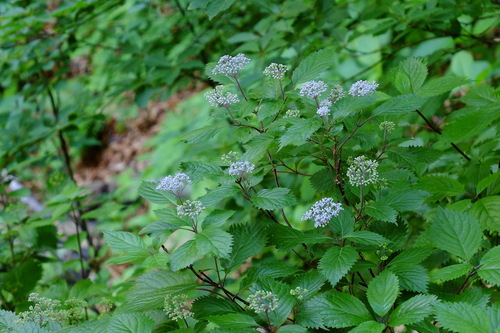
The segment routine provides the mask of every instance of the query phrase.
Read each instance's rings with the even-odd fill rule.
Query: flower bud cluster
[[[335,103],[346,96],[347,94],[345,90],[338,84],[334,86],[333,87],[330,92],[329,95],[328,99],[334,104]]]
[[[347,173],[348,178],[351,185],[356,186],[364,186],[378,181],[378,173],[377,168],[379,163],[374,160],[370,160],[363,155],[362,156],[356,157],[349,167]]]
[[[352,96],[357,97],[365,96],[375,91],[379,84],[374,81],[371,82],[363,80],[362,80],[355,82],[350,88],[348,93]]]
[[[61,309],[61,301],[43,297],[39,297],[39,293],[31,293],[27,301],[35,303],[29,307],[27,311],[19,313],[19,319],[18,323],[25,323],[30,321],[35,322],[42,327],[48,322],[65,322],[63,321],[77,322],[82,320],[84,314],[83,309],[89,305],[85,300],[75,298],[71,298],[65,301],[64,306],[68,309]]]
[[[308,81],[303,84],[300,90],[300,95],[302,96],[306,96],[310,98],[315,98],[327,90],[328,87],[327,84],[322,81]]]
[[[276,309],[278,305],[278,298],[274,293],[267,291],[260,290],[250,295],[247,300],[250,303],[249,306],[252,309],[257,313],[272,311]]]
[[[221,157],[221,161],[225,163],[231,164],[237,161],[239,157],[239,155],[237,152],[231,151],[226,154],[223,154]]]
[[[300,116],[300,111],[298,110],[287,110],[283,118],[296,118]]]
[[[239,178],[243,178],[247,175],[251,173],[252,173],[255,168],[255,165],[247,161],[241,161],[233,163],[232,163],[229,168],[228,173],[233,176],[238,176]]]
[[[194,315],[191,311],[191,304],[187,302],[188,296],[184,294],[180,294],[175,296],[169,295],[165,296],[164,303],[164,310],[167,315],[173,320],[181,319],[185,319]]]
[[[177,214],[180,216],[187,216],[194,219],[195,218],[201,214],[205,208],[201,202],[200,201],[196,201],[186,200],[184,204],[180,205],[177,206]]]
[[[218,63],[212,71],[212,74],[215,75],[219,74],[234,78],[238,76],[244,66],[250,62],[250,59],[240,52],[238,55],[233,57],[228,55],[224,55],[219,59]]]
[[[388,121],[382,121],[384,122],[380,123],[379,128],[380,130],[385,131],[389,133],[393,131],[395,129],[395,125],[394,122]]]
[[[168,176],[161,180],[159,184],[156,188],[158,190],[162,190],[173,194],[178,197],[181,196],[182,192],[187,185],[192,183],[191,179],[187,175],[183,173],[178,173],[173,176]]]
[[[328,99],[324,99],[326,100],[321,101],[320,106],[317,111],[317,114],[321,117],[325,118],[329,116],[330,114],[330,107],[332,106],[332,102]]]
[[[239,99],[237,95],[229,92],[225,94],[223,93],[224,85],[217,85],[214,90],[208,92],[204,95],[207,100],[211,106],[216,107],[223,107],[228,108],[231,104],[238,103]]]
[[[341,203],[335,203],[332,198],[326,197],[314,203],[312,207],[304,214],[301,220],[303,221],[308,220],[312,220],[315,222],[314,224],[315,228],[325,226],[329,223],[330,219],[334,216],[338,216],[340,212],[343,208]]]
[[[288,69],[287,65],[272,63],[267,67],[266,67],[264,71],[264,75],[269,76],[273,78],[281,80]]]
[[[309,291],[300,287],[296,287],[295,289],[290,290],[290,294],[293,296],[296,296],[298,300],[302,300],[307,293],[309,293]]]

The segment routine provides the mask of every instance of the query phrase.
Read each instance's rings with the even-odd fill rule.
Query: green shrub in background
[[[63,169],[67,176],[55,172],[47,189],[40,189],[48,209],[35,216],[17,201],[26,196],[26,189],[3,196],[2,229],[2,308],[26,311],[28,295],[35,287],[44,296],[61,300],[60,306],[49,308],[42,323],[22,322],[10,312],[2,312],[1,326],[25,330],[58,330],[79,320],[59,320],[70,305],[63,305],[71,297],[89,300],[86,315],[92,317],[117,306],[114,316],[65,330],[128,331],[138,332],[179,330],[198,330],[243,331],[250,326],[282,331],[347,330],[380,331],[403,324],[421,331],[438,329],[420,326],[438,321],[444,328],[461,333],[496,329],[495,316],[495,239],[498,221],[498,187],[497,92],[482,82],[494,83],[498,69],[491,28],[499,22],[491,2],[384,3],[346,2],[333,7],[329,2],[287,1],[280,5],[259,2],[243,4],[227,2],[175,3],[131,2],[68,2],[44,16],[36,15],[46,4],[13,2],[12,20],[3,29],[7,48],[1,47],[6,76],[2,102],[2,168],[26,181]],[[203,80],[203,71],[218,84],[226,85],[207,96],[218,107],[206,118],[200,96],[186,102],[186,115],[173,115],[163,132],[149,144],[155,147],[145,177],[150,179],[182,171],[193,184],[178,199],[156,189],[158,183],[145,182],[140,188],[141,195],[159,206],[158,221],[145,225],[152,217],[135,218],[148,238],[117,231],[136,205],[122,212],[123,193],[98,200],[104,207],[81,216],[77,210],[94,205],[84,190],[71,185],[72,161],[77,160],[86,145],[95,144],[94,132],[112,113],[101,106],[121,107],[125,90],[135,90],[135,104],[145,107],[148,100],[167,96],[196,80]],[[123,255],[112,258],[110,264],[135,263],[110,284],[110,273],[98,264],[107,248],[78,249],[87,234],[85,230],[63,246],[81,254],[63,266],[53,250],[59,247],[54,223],[68,214],[83,228],[86,218],[96,218],[112,250]],[[236,79],[213,72],[215,63],[204,68],[204,63],[236,48],[253,59]],[[368,78],[382,84],[375,92],[365,95],[363,88],[339,100],[341,89]],[[321,207],[316,201],[330,206],[330,226],[317,228],[301,217],[314,217]],[[67,64],[82,54],[89,58],[91,73],[71,77]],[[360,298],[351,317],[321,321],[349,304],[349,294]],[[271,77],[263,77],[262,70],[273,61],[286,63],[290,70],[280,79],[280,66],[267,69]],[[54,266],[82,273],[66,281],[52,282],[63,273]],[[472,313],[467,325],[452,326],[450,317]],[[182,137],[187,144],[172,145],[176,131],[197,129]],[[41,33],[55,16],[58,23],[50,37]],[[303,86],[323,90],[322,80],[329,88],[316,98]],[[239,263],[253,256],[251,268]],[[130,288],[132,279],[150,270]],[[195,214],[200,205],[205,208],[198,218]],[[45,276],[25,274],[37,270]],[[114,26],[115,34],[103,33]],[[448,92],[459,86],[452,98]],[[327,51],[313,52],[328,45]]]

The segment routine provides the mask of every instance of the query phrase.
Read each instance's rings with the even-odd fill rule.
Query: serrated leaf
[[[191,310],[194,314],[195,318],[199,319],[209,317],[207,316],[220,315],[231,313],[239,312],[242,310],[235,303],[225,299],[210,295],[196,299],[193,304]]]
[[[309,233],[307,234],[301,231],[291,228],[287,226],[275,224],[268,228],[268,233],[270,237],[270,243],[275,246],[279,249],[283,251],[288,251],[297,245],[304,243],[305,244],[314,244],[331,241],[331,237],[320,234]]]
[[[124,304],[123,311],[133,312],[146,311],[163,308],[165,295],[166,296],[179,290],[186,290],[187,285],[191,284],[192,288],[198,286],[194,283],[191,283],[193,279],[189,274],[176,273],[168,271],[162,270],[148,273],[143,275],[138,278],[133,286],[127,291],[126,296],[127,301]]]
[[[170,258],[171,268],[174,272],[186,267],[192,264],[196,260],[203,254],[200,254],[197,247],[197,243],[193,240],[188,240],[173,252]]]
[[[429,278],[427,270],[423,266],[414,264],[399,264],[389,266],[389,269],[399,278],[399,282],[401,289],[409,291],[421,292],[422,293],[427,293]]]
[[[332,49],[327,49],[321,50],[311,54],[301,61],[298,67],[294,71],[292,75],[292,81],[295,86],[308,81],[317,79],[321,73],[325,72],[334,65],[334,59],[335,51]]]
[[[248,224],[244,225],[233,225],[229,230],[233,236],[234,242],[232,251],[227,260],[222,260],[222,266],[226,268],[227,271],[231,271],[237,267],[251,256],[259,254],[266,244],[267,240],[267,236],[262,226],[258,224]]]
[[[107,329],[110,332],[137,333],[135,332],[150,332],[154,329],[154,324],[153,320],[149,318],[146,314],[130,313],[125,314],[115,314],[110,320]]]
[[[139,191],[138,192],[140,196],[149,201],[153,203],[163,205],[173,203],[175,204],[175,199],[173,199],[173,196],[166,192],[157,190],[156,189],[157,184],[155,182],[143,181],[139,187]]]
[[[420,59],[412,58],[407,58],[401,65],[401,70],[408,76],[410,83],[411,89],[412,90],[408,92],[416,93],[420,88],[425,80],[427,76],[427,67],[424,62]]]
[[[324,254],[319,263],[318,267],[321,273],[326,277],[333,287],[347,274],[350,269],[358,259],[358,252],[352,247],[348,245],[343,247],[332,247]]]
[[[294,205],[296,202],[295,196],[291,193],[289,189],[285,188],[275,188],[270,190],[266,189],[259,191],[256,195],[252,197],[252,202],[255,207],[266,210],[271,210],[278,209],[289,206]]]
[[[205,178],[211,178],[211,177],[223,175],[223,170],[217,165],[212,163],[206,162],[199,161],[195,162],[182,162],[181,167],[194,183],[199,182]]]
[[[250,316],[242,313],[227,313],[225,314],[208,316],[206,319],[213,323],[214,323],[220,327],[228,327],[233,329],[255,327],[253,326],[258,326],[254,319]]]
[[[341,119],[349,116],[361,109],[364,109],[373,105],[376,103],[376,98],[374,94],[371,94],[366,96],[358,96],[354,97],[350,96],[347,96],[336,102],[331,108],[332,118],[335,119]]]
[[[259,290],[269,291],[276,295],[278,299],[278,304],[276,309],[268,313],[271,323],[275,326],[280,327],[287,319],[296,301],[294,297],[290,293],[290,287],[288,284],[266,277],[266,275],[262,275],[258,282],[254,283],[250,289],[252,293],[254,293]],[[266,315],[260,312],[259,316],[262,320],[266,321]]]
[[[465,275],[473,269],[472,265],[465,263],[457,264],[447,266],[442,268],[436,272],[432,273],[431,278],[431,282],[440,281],[444,282],[453,280]]]
[[[382,243],[389,243],[391,242],[384,237],[376,233],[369,231],[355,231],[345,236],[349,241],[361,244],[370,245],[378,245]]]
[[[220,74],[216,74],[215,76],[212,72],[216,66],[218,64],[214,62],[212,62],[205,65],[205,74],[209,79],[222,85],[233,85],[234,83],[230,77]]]
[[[500,246],[496,246],[491,249],[482,257],[480,262],[481,266],[478,270],[479,276],[487,282],[499,286],[500,284]]]
[[[274,136],[266,132],[267,133],[262,133],[253,138],[245,147],[246,151],[242,156],[242,160],[247,161],[258,161],[265,153],[270,145],[274,140]]]
[[[293,290],[296,287],[300,287],[309,291],[309,293],[305,296],[305,300],[309,298],[308,296],[313,294],[317,291],[321,289],[321,287],[325,284],[326,278],[316,270],[311,270],[304,273],[294,276],[291,281],[290,284]]]
[[[198,252],[198,256],[203,256],[209,254],[219,258],[228,258],[231,251],[232,245],[232,235],[220,228],[214,227],[210,227],[195,235],[196,245]]]
[[[401,115],[412,112],[420,108],[425,100],[421,97],[411,94],[407,94],[394,97],[385,102],[378,107],[373,111],[373,116],[382,115],[382,114],[389,115]]]
[[[155,210],[153,211],[157,218],[161,220],[163,222],[179,227],[187,226],[191,226],[191,223],[179,217],[176,207],[166,207],[166,208]]]
[[[223,185],[221,186],[209,191],[207,194],[198,199],[205,207],[209,207],[229,197],[232,197],[238,194],[241,191],[233,185]]]
[[[277,333],[308,333],[309,331],[308,329],[302,326],[297,325],[293,324],[289,324],[291,325],[286,325],[282,326],[278,329]]]
[[[494,105],[477,108],[468,107],[460,109],[456,114],[454,112],[454,117],[448,120],[448,125],[443,130],[443,137],[452,142],[461,142],[474,137],[486,128],[500,117],[500,113],[498,111],[498,105]]]
[[[208,20],[212,20],[215,16],[231,7],[235,1],[236,0],[209,0],[209,1],[206,7],[206,13],[210,19]]]
[[[469,261],[479,247],[482,236],[482,232],[476,220],[466,213],[448,210],[440,208],[431,220],[430,235],[436,247],[447,251]]]
[[[330,224],[335,232],[342,238],[346,237],[346,235],[351,234],[354,230],[355,221],[350,210],[344,209],[339,212],[338,216],[335,216],[331,219]]]
[[[320,312],[323,317],[323,322],[325,326],[335,328],[340,328],[358,325],[366,321],[372,320],[370,313],[363,303],[355,297],[349,294],[334,291],[326,294],[326,303],[324,307]]]
[[[147,247],[144,242],[140,237],[135,234],[129,232],[117,231],[103,231],[104,239],[111,248],[116,256],[111,259],[110,263],[123,263],[132,262],[137,260],[144,259],[149,256],[149,251],[148,253]]]
[[[391,314],[389,324],[392,327],[403,325],[407,325],[412,324],[418,322],[422,320],[433,312],[433,308],[438,300],[436,296],[432,295],[417,295],[399,305]]]
[[[328,168],[324,168],[316,172],[310,177],[309,176],[309,180],[314,189],[318,191],[329,191],[333,188],[335,188],[335,182]]]
[[[436,319],[441,326],[454,332],[461,333],[490,333],[490,324],[487,315],[479,307],[464,303],[458,302],[456,303],[441,303],[435,306]]]
[[[307,139],[308,139],[321,127],[322,123],[321,119],[317,118],[298,118],[293,120],[294,124],[288,128],[280,138],[279,140],[280,144],[280,149],[288,145],[293,145],[297,146],[300,145],[305,144]]]
[[[377,276],[368,284],[367,297],[370,304],[375,313],[382,317],[387,313],[394,303],[398,295],[399,289],[399,284],[397,276],[393,273],[388,270],[385,270]]]
[[[326,329],[323,322],[324,318],[322,312],[329,304],[326,300],[324,293],[317,296],[303,303],[299,303],[298,310],[296,314],[296,320],[300,325],[311,328],[319,328]]]
[[[477,219],[482,228],[487,230],[491,232],[500,232],[500,196],[489,196],[481,199],[475,202],[469,211],[469,214]]]
[[[434,96],[442,94],[451,90],[459,86],[464,85],[469,83],[469,80],[466,78],[454,75],[447,75],[449,76],[434,78],[430,79],[417,93],[419,96]]]
[[[386,204],[377,201],[371,203],[365,207],[366,214],[376,219],[376,220],[393,223],[396,223],[397,211],[390,206]]]
[[[496,172],[486,177],[480,181],[479,182],[476,187],[476,193],[479,194],[489,187],[491,186],[495,187],[495,184],[500,184],[500,172]],[[487,192],[487,194],[491,194],[489,193]]]
[[[421,247],[416,247],[405,250],[400,253],[390,261],[389,265],[406,264],[418,264],[422,262],[434,252],[434,249]]]
[[[418,188],[424,190],[432,195],[431,200],[433,201],[437,201],[441,200],[446,197],[454,196],[465,193],[465,189],[463,185],[455,179],[447,176],[433,175],[428,176],[420,177],[418,184]]]
[[[194,144],[207,142],[216,137],[221,130],[227,126],[224,125],[210,125],[193,131],[188,133],[181,136],[180,141],[183,141],[189,144]]]
[[[358,325],[354,328],[349,331],[349,333],[381,333],[385,329],[385,325],[372,320],[368,321],[366,321]]]
[[[416,190],[405,188],[407,189],[396,189],[392,190],[389,194],[378,201],[380,205],[388,205],[395,210],[399,212],[406,211],[414,210],[418,208],[424,201],[429,195],[426,191]]]
[[[227,220],[233,216],[235,212],[236,211],[226,210],[213,210],[208,216],[207,215],[203,221],[203,227],[206,228],[209,226],[214,227],[219,227],[225,224]]]

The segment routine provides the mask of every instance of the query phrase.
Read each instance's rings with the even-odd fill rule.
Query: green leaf
[[[264,154],[267,150],[271,143],[275,141],[274,136],[266,132],[267,133],[262,133],[253,138],[246,146],[245,144],[246,151],[242,156],[241,160],[248,161],[258,161]]]
[[[496,121],[500,116],[498,109],[498,104],[494,105],[477,108],[469,107],[463,108],[456,112],[453,117],[448,118],[448,125],[443,130],[443,137],[448,140],[454,142],[460,142],[465,141],[481,133],[482,131],[490,126],[492,122]]]
[[[387,204],[377,201],[371,203],[365,207],[366,214],[376,219],[376,220],[393,223],[396,223],[397,211]]]
[[[455,303],[440,303],[435,306],[436,319],[440,325],[446,329],[459,333],[490,333],[490,324],[487,315],[479,307],[464,303],[459,302]]]
[[[386,314],[392,306],[396,299],[398,295],[399,289],[399,284],[397,276],[393,273],[388,270],[385,270],[377,276],[369,283],[367,293],[367,297],[370,304],[375,313],[382,317]]]
[[[476,193],[479,194],[485,190],[485,189],[490,188],[487,192],[488,195],[493,193],[489,193],[491,189],[490,187],[494,187],[500,185],[500,172],[496,172],[486,177],[480,181],[479,182],[476,187]]]
[[[282,326],[278,329],[277,333],[307,333],[310,331],[306,328],[298,325],[290,324],[291,325],[286,325]]]
[[[312,80],[317,80],[320,74],[326,71],[334,65],[334,59],[335,51],[332,49],[326,49],[324,50],[320,50],[316,52],[311,54],[301,61],[298,67],[294,71],[292,75],[292,81],[295,86],[302,83]]]
[[[194,183],[199,182],[205,178],[212,178],[215,176],[219,176],[224,174],[222,170],[218,165],[212,163],[199,161],[197,162],[182,162],[181,167]]]
[[[418,322],[422,320],[433,312],[433,308],[438,300],[436,296],[432,295],[416,295],[398,306],[391,314],[389,324],[392,327],[403,325],[407,325],[412,324]]]
[[[439,208],[437,212],[431,220],[430,235],[432,240],[437,248],[445,250],[466,260],[470,260],[479,247],[482,236],[482,232],[476,220],[468,214],[456,211],[446,210]]]
[[[6,332],[8,328],[12,326],[15,326],[15,322],[21,319],[13,312],[0,309],[0,330],[5,330]]]
[[[417,247],[413,248],[407,249],[400,253],[390,261],[389,265],[408,264],[418,264],[422,262],[434,252],[434,249],[427,248],[421,247]]]
[[[241,191],[233,185],[223,185],[221,186],[209,191],[207,194],[198,199],[206,208],[212,206],[226,198],[235,196]]]
[[[383,323],[379,323],[375,321],[371,320],[370,321],[366,321],[358,325],[354,328],[349,331],[351,333],[381,333],[385,329],[385,325]]]
[[[373,105],[376,103],[376,99],[375,94],[371,94],[366,96],[358,96],[354,97],[350,96],[347,96],[338,101],[331,107],[332,115],[333,119],[341,119],[349,116],[353,114],[360,109],[364,109]]]
[[[209,226],[214,227],[219,227],[224,225],[227,221],[227,220],[233,216],[235,212],[230,210],[213,210],[203,221],[203,227],[206,228]]]
[[[189,144],[194,144],[207,142],[211,140],[216,137],[219,132],[227,126],[223,125],[211,125],[196,130],[183,135],[181,137],[180,141],[183,141]]]
[[[324,254],[319,263],[318,267],[321,273],[326,277],[333,287],[347,274],[350,269],[358,259],[358,252],[351,246],[348,245],[343,247],[332,247]]]
[[[328,168],[323,168],[314,173],[310,178],[309,176],[309,180],[313,188],[318,191],[328,191],[333,188],[335,187],[335,182],[331,175],[331,174]]]
[[[393,97],[376,108],[373,112],[373,116],[382,115],[382,114],[389,115],[400,115],[412,112],[420,108],[424,102],[424,98],[411,94],[410,94]]]
[[[205,69],[205,74],[209,79],[222,85],[233,85],[234,83],[230,77],[221,74],[217,74],[217,75],[212,74],[213,69],[216,67],[217,63],[213,62],[206,64]]]
[[[459,86],[464,85],[469,83],[468,79],[464,77],[453,75],[447,75],[449,76],[434,78],[431,79],[416,93],[420,96],[434,96],[442,94],[451,90]]]
[[[499,286],[500,284],[500,246],[496,246],[491,249],[481,258],[480,265],[481,265],[478,271],[479,276],[487,282],[491,284]]]
[[[389,266],[390,270],[397,275],[401,289],[409,291],[421,292],[422,293],[427,293],[428,283],[429,279],[427,270],[421,265],[409,264],[398,264]]]
[[[296,199],[289,189],[285,188],[275,188],[270,190],[266,189],[259,191],[256,195],[252,197],[252,202],[255,207],[266,210],[271,210],[278,209],[296,204]]]
[[[380,206],[385,204],[390,206],[395,210],[400,212],[405,211],[409,211],[417,209],[418,207],[422,205],[424,201],[429,195],[428,193],[424,191],[405,188],[406,189],[398,189],[392,190],[389,194],[378,201]]]
[[[197,319],[205,318],[209,316],[221,315],[229,313],[240,312],[241,310],[236,304],[228,300],[218,297],[211,295],[207,296],[201,297],[194,301],[191,311],[192,311]]]
[[[117,231],[103,231],[104,238],[115,254],[118,256],[110,260],[113,263],[123,263],[132,262],[137,260],[144,259],[149,256],[149,251],[148,253],[147,247],[143,240],[135,234],[129,232]]]
[[[330,224],[335,232],[342,238],[343,238],[352,233],[354,230],[355,221],[350,210],[344,209],[339,212],[338,216],[331,218]]]
[[[176,207],[167,207],[162,209],[154,210],[154,213],[158,219],[169,224],[169,225],[173,225],[177,227],[187,226],[191,226],[191,222],[183,219],[178,216]]]
[[[389,243],[391,242],[384,237],[376,233],[369,231],[355,231],[345,236],[348,240],[356,243],[368,245],[378,245],[382,243]]]
[[[143,181],[139,188],[139,195],[145,199],[153,203],[161,205],[176,203],[175,197],[164,191],[155,190],[157,185],[155,182]]]
[[[313,328],[319,328],[326,329],[323,322],[324,318],[322,312],[329,304],[326,300],[324,293],[317,296],[303,303],[299,303],[298,310],[296,314],[296,319],[297,323],[303,326]]]
[[[254,327],[258,326],[254,319],[250,316],[242,313],[227,313],[225,314],[208,316],[206,319],[213,323],[214,323],[220,327],[226,327],[234,329]]]
[[[186,267],[190,265],[201,256],[204,255],[199,253],[197,246],[197,242],[193,240],[189,240],[183,244],[172,253],[171,258],[171,268],[174,272]]]
[[[333,328],[340,328],[358,325],[366,321],[372,320],[370,313],[363,303],[358,299],[352,295],[335,291],[327,293],[325,298],[326,302],[323,309],[320,312],[323,318],[324,325]]]
[[[206,6],[206,13],[209,17],[209,20],[212,20],[215,16],[231,7],[235,1],[236,0],[209,0],[208,4]]]
[[[27,258],[27,259],[19,263],[14,267],[9,268],[9,271],[0,273],[0,283],[1,289],[5,290],[12,294],[15,301],[19,303],[26,301],[28,293],[33,290],[42,276],[43,270],[41,263],[32,258]]]
[[[408,58],[402,63],[401,68],[403,72],[407,75],[410,80],[411,90],[412,93],[416,93],[422,85],[426,78],[428,73],[426,64],[420,59],[412,58]]]
[[[307,139],[308,139],[321,127],[322,123],[321,119],[317,118],[297,118],[290,121],[293,121],[293,125],[286,129],[286,130],[279,140],[280,144],[279,148],[281,149],[288,145],[293,145],[297,146],[300,145],[305,144]]]
[[[214,227],[210,227],[195,235],[196,245],[198,252],[198,256],[203,256],[209,254],[219,258],[228,258],[231,251],[232,243],[232,235],[225,231],[220,228]]]
[[[314,244],[326,242],[331,241],[331,237],[325,235],[314,233],[305,233],[296,229],[291,228],[287,226],[275,224],[276,225],[271,225],[268,229],[271,244],[276,246],[279,249],[283,251],[290,251],[294,247],[299,244]]]
[[[163,270],[148,273],[141,276],[137,279],[133,287],[128,290],[126,294],[126,301],[123,306],[122,311],[133,312],[146,311],[163,308],[164,304],[164,297],[172,293],[175,293],[180,290],[185,290],[189,284],[191,288],[195,288],[196,284],[192,283],[193,278],[188,274],[177,273]]]
[[[250,257],[259,254],[266,245],[267,240],[267,236],[261,224],[253,224],[238,225],[234,225],[228,230],[233,236],[234,242],[232,250],[227,260],[222,260],[222,266],[226,268],[227,271],[231,271],[236,268]]]
[[[437,271],[432,273],[431,278],[431,282],[440,281],[444,282],[448,281],[453,280],[465,275],[473,269],[472,265],[465,263],[456,264],[445,267]]]
[[[130,333],[143,332],[152,332],[154,325],[153,320],[149,318],[146,314],[132,313],[124,313],[120,314],[115,314],[111,319],[106,329],[110,332]]]
[[[457,180],[447,176],[433,175],[428,176],[420,177],[418,184],[418,188],[426,191],[433,196],[429,200],[436,201],[441,200],[446,197],[454,196],[465,193],[465,189],[463,185]]]
[[[491,232],[500,232],[500,196],[489,196],[481,199],[475,202],[469,211],[470,215],[477,219],[482,228],[487,230]]]
[[[325,283],[326,280],[322,274],[315,270],[310,270],[306,272],[299,274],[293,277],[290,283],[293,289],[296,287],[300,287],[309,291],[308,295],[305,296],[305,300],[309,298],[308,296],[313,294],[317,291],[320,290]]]

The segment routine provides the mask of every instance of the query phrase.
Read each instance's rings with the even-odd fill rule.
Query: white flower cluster
[[[348,94],[355,97],[365,96],[375,91],[379,84],[374,81],[371,82],[363,80],[362,80],[355,82],[350,88]]]
[[[19,313],[20,318],[19,323],[25,323],[29,321],[37,322],[42,326],[44,322],[49,321],[60,322],[64,320],[59,309],[58,309],[61,305],[61,301],[43,297],[39,297],[39,293],[34,292],[29,295],[28,301],[34,303],[34,305],[30,305],[27,311]]]
[[[267,291],[260,290],[250,295],[247,300],[250,303],[249,306],[252,309],[257,313],[264,312],[272,311],[276,309],[278,305],[278,298],[274,293]]]
[[[333,87],[330,92],[329,95],[328,99],[334,104],[335,103],[346,96],[347,94],[345,90],[338,84],[334,86]]]
[[[288,69],[287,65],[272,63],[267,67],[266,67],[264,71],[264,75],[269,76],[273,78],[281,80]]]
[[[177,208],[177,214],[180,216],[187,216],[194,219],[195,218],[201,214],[201,213],[205,208],[201,202],[199,201],[194,201],[186,200],[183,205],[178,205]]]
[[[182,194],[183,189],[189,184],[193,184],[191,180],[186,174],[182,173],[178,173],[173,176],[168,176],[161,180],[156,189],[165,191],[173,194],[178,197]]]
[[[238,103],[239,99],[237,95],[232,93],[228,92],[224,95],[223,91],[224,87],[223,85],[217,85],[214,90],[205,93],[205,98],[207,99],[211,106],[216,107],[223,107],[228,108],[231,104]]]
[[[285,118],[296,118],[300,116],[300,111],[298,110],[287,110],[284,116],[282,117]]]
[[[360,156],[355,158],[349,167],[347,173],[348,178],[351,185],[356,186],[364,186],[369,184],[378,181],[378,173],[377,168],[379,163],[374,160],[370,160],[363,155]]]
[[[237,177],[242,178],[244,177],[248,174],[252,173],[256,166],[247,161],[240,161],[238,162],[232,163],[229,168],[228,173],[233,176],[239,176]]]
[[[327,118],[330,114],[330,107],[332,106],[332,102],[328,99],[324,99],[326,100],[321,101],[320,106],[317,111],[317,114],[321,117]]]
[[[379,125],[379,129],[383,131],[387,131],[388,133],[392,132],[395,128],[395,126],[394,122],[388,121],[384,121]]]
[[[330,219],[334,216],[338,216],[340,211],[343,210],[342,203],[335,203],[332,198],[326,197],[314,203],[312,207],[304,214],[301,220],[303,221],[308,220],[312,220],[315,222],[314,225],[316,228],[321,226],[325,226],[329,223]]]
[[[187,319],[185,318],[195,315],[191,311],[191,304],[187,303],[188,296],[184,294],[180,294],[175,296],[169,295],[165,296],[164,303],[164,310],[168,317],[169,317],[173,320],[182,319]]]
[[[218,63],[212,71],[212,74],[216,75],[219,74],[234,78],[238,76],[244,66],[250,62],[250,59],[240,52],[238,55],[233,57],[228,55],[223,56],[219,59]]]
[[[314,98],[321,94],[321,93],[326,91],[328,87],[327,84],[322,81],[308,81],[303,84],[300,90],[300,95],[302,96],[306,96],[310,98]]]

